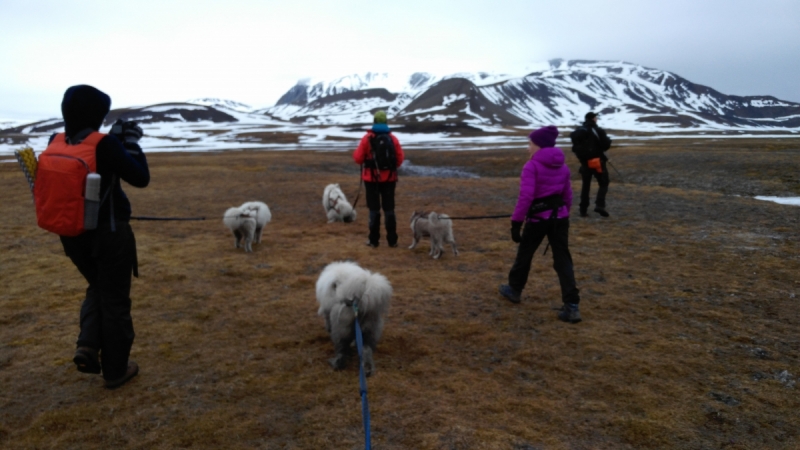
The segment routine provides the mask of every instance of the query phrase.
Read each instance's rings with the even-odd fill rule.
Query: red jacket
[[[376,134],[370,129],[362,138],[358,146],[353,155],[354,161],[360,165],[367,161],[372,159],[370,139]],[[379,179],[373,179],[374,170],[366,166],[362,168],[362,180],[369,182],[396,182],[398,178],[397,175],[397,170],[393,171],[387,170],[380,170]],[[389,133],[393,142],[395,150],[398,169],[404,161],[404,154],[401,146],[395,135]]]

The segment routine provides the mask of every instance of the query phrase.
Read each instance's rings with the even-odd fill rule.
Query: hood
[[[561,149],[556,147],[549,147],[538,150],[531,159],[548,167],[558,168],[564,165],[565,161],[565,156]]]
[[[101,91],[91,86],[85,85],[76,85],[67,89],[64,95],[61,106],[62,114],[65,125],[65,132],[68,137],[71,137],[82,130],[89,128],[98,131],[110,109],[111,104],[111,100],[109,96]]]
[[[390,132],[390,129],[387,124],[381,123],[377,124],[374,124],[371,129],[373,132],[380,133],[386,133]]]

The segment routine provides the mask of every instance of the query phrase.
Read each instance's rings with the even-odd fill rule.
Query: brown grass
[[[582,298],[583,323],[569,326],[554,319],[560,296],[550,257],[538,252],[521,305],[511,305],[496,293],[516,254],[507,220],[458,221],[453,226],[461,254],[431,261],[425,244],[410,252],[407,221],[413,209],[430,209],[456,216],[510,213],[516,199],[519,172],[526,154],[523,144],[518,151],[408,152],[414,164],[458,166],[482,175],[480,179],[401,178],[397,193],[401,248],[366,248],[366,211],[362,194],[355,224],[326,224],[320,200],[325,185],[337,181],[352,200],[357,188],[357,171],[348,154],[311,152],[245,152],[149,155],[153,182],[146,190],[126,189],[139,216],[207,216],[207,222],[134,222],[142,277],[133,282],[133,314],[137,335],[131,355],[141,366],[141,375],[117,391],[104,390],[100,377],[77,373],[71,361],[85,283],[64,254],[56,237],[37,228],[27,184],[15,164],[0,164],[0,419],[0,447],[25,449],[176,448],[354,449],[364,447],[356,363],[337,373],[326,364],[334,349],[315,310],[314,285],[319,272],[329,262],[349,258],[388,277],[396,289],[384,336],[376,353],[377,374],[368,380],[374,447],[380,449],[485,449],[796,448],[800,445],[800,402],[795,379],[800,373],[797,294],[800,289],[799,208],[757,201],[739,194],[797,195],[800,161],[797,140],[706,141],[674,140],[614,148],[611,157],[627,183],[613,182],[609,195],[610,218],[572,218],[571,247]],[[253,255],[236,249],[220,218],[226,208],[254,198],[268,203],[274,216]]]

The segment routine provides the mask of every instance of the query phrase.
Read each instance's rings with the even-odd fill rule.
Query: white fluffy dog
[[[431,249],[429,253],[434,259],[438,259],[443,253],[443,245],[448,243],[452,246],[453,254],[457,256],[458,253],[452,230],[452,221],[447,214],[438,214],[435,212],[426,212],[414,211],[411,217],[410,225],[413,233],[413,240],[409,249],[414,249],[422,237],[430,237],[431,241]]]
[[[355,338],[355,317],[353,302],[357,301],[358,319],[363,333],[363,360],[365,373],[368,377],[374,373],[375,367],[372,356],[383,329],[385,316],[388,312],[392,290],[390,283],[383,275],[365,270],[353,262],[334,262],[325,267],[316,283],[316,297],[320,306],[317,314],[324,316],[326,329],[330,334],[335,347],[335,357],[329,361],[334,369],[339,370],[344,368],[351,344]]]
[[[322,202],[328,218],[328,224],[335,221],[346,222],[353,222],[356,217],[356,212],[346,198],[338,184],[329,184],[324,190]]]
[[[250,211],[254,213],[253,217],[256,219],[255,238],[255,243],[261,243],[262,241],[263,228],[270,222],[272,217],[269,208],[265,203],[258,201],[250,201],[243,204],[239,207],[243,211]]]
[[[223,217],[223,222],[231,231],[235,238],[235,248],[239,248],[242,240],[246,252],[252,252],[252,245],[256,228],[256,220],[254,211],[244,211],[239,207],[232,207],[227,210]]]

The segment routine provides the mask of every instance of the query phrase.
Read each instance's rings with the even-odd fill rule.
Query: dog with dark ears
[[[414,249],[423,237],[430,237],[431,243],[431,249],[429,253],[434,259],[437,259],[443,254],[444,244],[451,244],[454,256],[458,255],[457,247],[454,239],[452,227],[452,221],[448,215],[444,214],[439,214],[433,211],[427,212],[414,211],[411,217],[410,225],[413,233],[413,240],[409,249]]]

